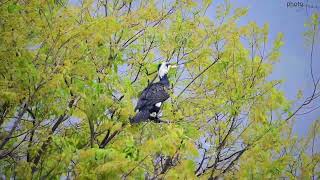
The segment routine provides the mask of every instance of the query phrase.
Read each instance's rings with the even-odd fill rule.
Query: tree
[[[98,1],[86,0],[75,3],[64,1],[19,1],[5,1],[0,4],[1,21],[0,112],[1,139],[0,144],[1,173],[7,177],[30,178],[57,178],[61,177],[87,179],[144,179],[202,178],[213,179],[220,177],[288,177],[302,175],[298,173],[288,173],[288,169],[300,168],[307,169],[305,176],[315,176],[319,169],[318,155],[304,153],[299,158],[300,165],[295,164],[295,155],[283,151],[291,146],[294,151],[304,152],[306,147],[319,133],[315,131],[304,141],[305,146],[301,146],[289,130],[295,115],[304,105],[295,110],[277,86],[282,81],[268,81],[267,77],[272,71],[273,64],[279,60],[282,43],[282,34],[278,35],[271,49],[267,48],[268,43],[268,24],[261,27],[253,22],[243,26],[237,25],[237,20],[246,14],[247,8],[232,8],[228,1],[218,6],[215,19],[211,19],[206,16],[206,11],[212,1],[197,3],[190,0],[177,1],[113,0]],[[171,97],[162,109],[163,117],[170,123],[142,123],[138,125],[130,125],[129,117],[133,116],[134,102],[140,91],[156,78],[157,63],[164,60],[173,62],[181,66],[170,74],[173,90]],[[319,97],[318,82],[312,98],[307,98],[304,104]]]

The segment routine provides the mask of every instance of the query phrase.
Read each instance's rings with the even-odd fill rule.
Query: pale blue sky
[[[320,12],[320,0],[303,0],[299,1],[279,0],[264,0],[266,1],[241,0],[237,1],[231,0],[231,4],[235,7],[248,7],[249,11],[247,16],[242,18],[239,23],[240,25],[248,23],[250,21],[254,21],[261,26],[265,23],[269,23],[270,27],[270,39],[274,39],[279,32],[284,33],[284,45],[281,50],[282,54],[280,62],[275,65],[273,74],[271,75],[270,79],[282,79],[286,81],[280,86],[281,90],[285,91],[286,96],[291,100],[295,99],[297,93],[299,89],[303,90],[304,94],[309,96],[312,86],[312,80],[311,80],[309,64],[310,60],[310,47],[307,46],[304,39],[303,34],[307,29],[304,25],[307,20],[309,19],[312,12]],[[320,118],[320,108],[310,114],[298,117],[297,121],[294,127],[295,132],[301,135],[306,135],[308,131],[308,127],[316,118]],[[317,44],[315,46],[313,60],[314,73],[318,78],[320,75],[320,35],[316,39]],[[289,2],[302,2],[305,6],[306,2],[310,5],[317,6],[316,8],[311,8],[307,9],[303,7],[286,7]],[[210,7],[208,10],[208,14],[210,17],[214,15],[214,7]],[[224,1],[222,0],[217,0],[213,3],[216,4]],[[316,104],[320,105],[320,101],[319,100]]]

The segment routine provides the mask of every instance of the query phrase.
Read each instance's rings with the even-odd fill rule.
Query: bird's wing
[[[144,111],[140,111],[132,118],[130,118],[130,122],[133,124],[134,123],[138,123],[143,121],[147,121],[150,115],[149,111],[147,110],[142,110]]]
[[[143,91],[138,101],[137,105],[135,109],[140,109],[144,107],[151,107],[157,103],[159,102],[163,102],[169,98],[170,97],[166,87],[163,84],[159,83],[156,83],[152,84],[145,89]]]
[[[138,110],[139,110],[145,105],[146,101],[146,91],[147,91],[149,87],[146,88],[142,91],[137,103],[136,108],[135,106],[135,111]]]
[[[146,97],[145,97],[148,101],[150,105],[153,105],[159,102],[164,102],[166,100],[170,97],[167,89],[163,84],[159,83],[154,83],[146,93]]]

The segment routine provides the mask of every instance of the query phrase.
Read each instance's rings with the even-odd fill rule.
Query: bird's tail
[[[150,114],[148,110],[141,110],[143,111],[139,111],[134,117],[130,118],[130,122],[131,124],[135,123],[139,123],[145,121],[147,121],[149,117]]]

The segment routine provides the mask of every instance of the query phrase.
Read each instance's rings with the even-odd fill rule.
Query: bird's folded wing
[[[136,109],[142,109],[143,107],[147,107],[152,106],[159,102],[163,102],[169,98],[170,97],[168,91],[167,93],[167,88],[163,85],[159,83],[154,83],[145,89],[142,93],[139,99],[137,104]]]

